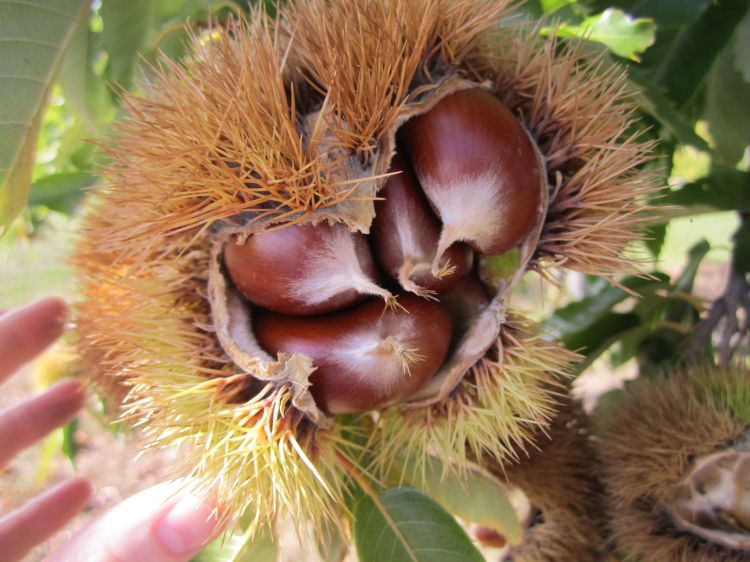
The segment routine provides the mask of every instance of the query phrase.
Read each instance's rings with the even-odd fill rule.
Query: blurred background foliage
[[[747,280],[750,266],[750,22],[749,0],[531,0],[521,3],[517,18],[544,18],[539,32],[586,41],[586,55],[626,66],[632,87],[638,126],[656,141],[657,157],[650,166],[665,188],[651,204],[661,208],[644,246],[631,249],[643,259],[648,275],[626,278],[617,286],[598,279],[569,274],[558,280],[568,291],[529,282],[520,295],[549,333],[585,355],[580,374],[597,365],[611,371],[624,368],[647,375],[690,358],[707,355],[726,363],[738,349],[747,352],[747,320],[750,309]],[[212,25],[252,9],[246,2],[207,0],[48,0],[33,4],[0,0],[0,81],[0,308],[5,309],[45,294],[56,293],[75,298],[75,283],[66,259],[74,243],[78,218],[85,203],[86,188],[96,184],[102,160],[95,147],[121,112],[122,91],[139,93],[151,68],[162,58],[180,59],[191,35],[210,34]],[[275,1],[265,6],[273,13]]]

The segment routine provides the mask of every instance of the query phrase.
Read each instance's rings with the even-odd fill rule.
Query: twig
[[[702,354],[722,320],[724,321],[717,343],[718,361],[720,365],[728,365],[737,348],[750,331],[750,287],[745,276],[737,272],[733,267],[730,273],[728,283],[723,295],[714,302],[707,316],[696,327],[688,345],[688,356],[695,358]],[[738,317],[739,310],[743,317],[741,324]]]

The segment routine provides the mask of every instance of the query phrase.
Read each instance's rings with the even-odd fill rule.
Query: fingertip
[[[0,380],[13,373],[25,363],[31,360],[61,336],[64,331],[69,313],[68,305],[64,300],[58,297],[48,297],[21,308],[9,312],[0,317],[0,356],[3,360],[0,364]]]
[[[42,414],[49,419],[57,426],[64,424],[74,418],[83,407],[85,403],[85,388],[81,381],[74,379],[64,379],[57,382],[41,396],[41,399],[47,398],[44,405],[45,412]]]
[[[72,378],[65,378],[53,384],[49,391],[53,390],[66,398],[66,401],[72,405],[77,405],[79,410],[84,405],[86,396],[86,386],[81,380]]]
[[[47,562],[66,562],[70,560],[85,560],[89,562],[119,562],[127,560],[147,560],[151,562],[186,562],[198,553],[220,530],[219,518],[215,515],[214,500],[192,492],[184,481],[174,481],[154,486],[128,498],[79,531],[56,553],[49,558]]]
[[[177,555],[182,555],[197,551],[202,547],[213,537],[217,530],[218,522],[216,510],[207,499],[193,494],[183,497],[158,520],[155,530],[158,539],[166,550]]]
[[[21,560],[35,547],[60,530],[81,512],[89,502],[93,491],[91,483],[84,478],[76,477],[58,484],[28,502],[16,510],[0,517],[0,552],[3,560]]]
[[[52,295],[40,299],[31,304],[30,306],[46,307],[51,313],[55,313],[59,316],[67,316],[69,312],[69,307],[67,301],[60,296]]]
[[[55,487],[50,491],[55,493],[60,503],[64,503],[75,515],[85,508],[89,503],[95,491],[94,486],[88,478],[81,476],[77,476],[66,480]]]
[[[72,492],[77,496],[81,498],[86,498],[86,501],[93,496],[95,489],[93,483],[88,478],[81,476],[76,476],[67,481],[68,486],[70,486]]]
[[[68,304],[63,298],[56,296],[46,297],[34,302],[27,306],[20,309],[17,313],[25,315],[39,323],[39,325],[45,325],[47,329],[46,335],[53,339],[62,335],[70,314],[70,310]]]
[[[38,306],[47,314],[49,315],[52,334],[55,338],[61,336],[70,317],[70,309],[67,302],[60,297],[52,296],[43,299],[37,302]]]

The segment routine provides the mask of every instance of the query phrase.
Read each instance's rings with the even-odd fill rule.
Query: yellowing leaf
[[[609,8],[600,14],[586,18],[579,24],[564,23],[553,30],[557,35],[563,37],[573,37],[601,43],[607,46],[611,51],[619,56],[633,60],[638,60],[638,56],[651,46],[655,39],[656,26],[652,20],[645,18],[634,18],[621,10]],[[549,27],[544,31],[549,32]]]

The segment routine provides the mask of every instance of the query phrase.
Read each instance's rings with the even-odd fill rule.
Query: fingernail
[[[86,388],[84,384],[81,380],[66,378],[55,383],[54,387],[63,387],[66,389],[62,394],[62,401],[71,407],[78,409],[82,407],[85,401],[86,395]]]
[[[70,312],[67,303],[61,299],[54,299],[57,300],[56,307],[56,311],[53,317],[53,329],[58,336],[62,334],[66,327],[70,316]]]
[[[58,297],[49,297],[32,304],[29,308],[35,309],[45,317],[39,319],[45,324],[44,329],[50,339],[55,339],[62,335],[69,317],[69,311],[67,303],[62,299]]]
[[[184,554],[199,549],[213,536],[218,521],[213,514],[213,509],[207,505],[204,500],[189,494],[180,500],[173,508],[162,517],[157,526],[157,534],[161,542],[166,549],[175,554]]]

